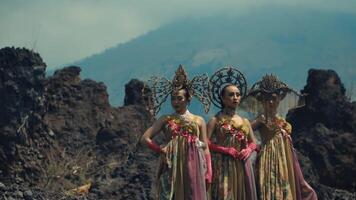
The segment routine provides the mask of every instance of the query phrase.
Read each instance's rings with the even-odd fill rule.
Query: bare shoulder
[[[242,117],[242,119],[246,124],[250,124],[250,120],[247,118]]]
[[[246,118],[243,118],[244,122],[245,122],[246,126],[249,126],[247,127],[251,130],[253,130],[252,127],[250,120]]]
[[[194,120],[197,124],[201,125],[205,124],[205,122],[204,118],[198,115],[196,115],[192,114],[193,122]]]
[[[162,124],[166,121],[169,116],[170,115],[163,115],[159,117],[155,122],[155,124]]]
[[[213,117],[209,119],[208,123],[211,124],[209,123],[214,123],[214,125],[217,121],[218,120],[216,116],[213,116]]]

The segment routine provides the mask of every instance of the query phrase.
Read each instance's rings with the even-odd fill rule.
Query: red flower
[[[172,134],[172,138],[173,138],[179,135],[185,137],[188,141],[189,142],[195,142],[195,141],[197,137],[193,135],[190,134],[189,129],[190,131],[189,127],[183,126],[176,122],[177,121],[172,120],[168,120],[168,128],[171,130]]]
[[[181,133],[182,136],[188,136],[189,134],[187,130],[182,130]]]
[[[240,141],[241,141],[245,139],[245,137],[242,131],[239,131],[236,135],[237,140]]]
[[[168,126],[171,130],[173,134],[173,136],[177,135],[177,133],[178,135],[181,128],[180,125],[176,123],[172,120],[171,120],[169,121],[168,122]]]
[[[180,128],[179,124],[175,123],[172,119],[171,121],[168,121],[168,125],[170,129],[174,131],[175,130],[179,130]]]
[[[230,124],[226,123],[225,122],[222,126],[223,128],[227,130],[231,133],[232,133],[232,126]]]

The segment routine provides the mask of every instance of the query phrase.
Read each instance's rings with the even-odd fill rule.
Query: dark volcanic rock
[[[47,112],[44,119],[49,128],[63,145],[70,141],[69,146],[75,148],[79,148],[87,143],[91,145],[95,144],[95,140],[96,134],[100,128],[107,126],[108,120],[110,119],[111,115],[110,111],[112,110],[108,101],[108,95],[106,91],[106,86],[102,83],[98,83],[91,80],[80,80],[79,74],[80,72],[80,67],[71,66],[55,72],[53,76],[48,78],[46,97],[47,101]]]
[[[25,49],[5,48],[0,50],[0,91],[2,96],[0,99],[0,109],[2,113],[0,117],[0,127],[8,126],[12,123],[10,126],[19,123],[20,118],[25,116],[30,112],[36,109],[36,105],[39,101],[38,97],[42,96],[43,90],[43,81],[45,74],[46,65],[38,54]]]
[[[332,70],[320,70],[310,69],[308,75],[307,84],[301,92],[301,93],[306,95],[305,102],[306,100],[306,106],[300,109],[299,108],[295,114],[288,116],[293,122],[296,130],[303,129],[308,129],[308,127],[313,126],[317,123],[323,123],[327,128],[342,130],[352,132],[356,131],[356,102],[350,102],[345,95],[345,88],[336,72]]]
[[[129,83],[125,84],[125,92],[124,105],[145,105],[146,103],[142,94],[144,87],[144,83],[141,81],[136,79],[132,79]]]
[[[80,80],[80,67],[72,66],[56,71],[53,76],[45,78],[45,65],[39,55],[25,49],[5,48],[0,50],[0,106],[2,115],[0,117],[0,184],[0,198],[15,199],[137,199],[153,199],[155,167],[158,157],[138,143],[143,132],[152,122],[152,117],[143,106],[134,105],[117,108],[112,107],[109,103],[105,85],[91,80]],[[135,94],[138,90],[133,87],[127,89],[128,94]],[[87,189],[81,196],[77,187],[81,186]],[[135,97],[131,102],[141,104]]]
[[[22,153],[17,145],[28,145],[32,142],[31,138],[36,136],[36,132],[43,127],[40,122],[44,114],[44,96],[45,74],[46,65],[38,54],[26,49],[14,48],[7,48],[0,49],[0,95],[1,93],[0,103],[0,170],[4,172],[2,176],[9,176],[15,169],[10,169],[10,164],[21,157]],[[18,166],[21,168],[21,164]]]
[[[155,160],[152,153],[143,148],[138,142],[146,127],[148,127],[152,121],[151,115],[141,106],[127,106],[119,108],[111,107],[108,101],[108,95],[104,84],[95,82],[90,80],[80,80],[79,74],[80,70],[78,67],[69,67],[54,73],[53,77],[49,77],[46,96],[48,96],[48,111],[44,119],[48,125],[49,129],[53,130],[56,138],[61,146],[86,158],[83,160],[79,159],[78,163],[83,165],[90,163],[88,168],[82,167],[85,172],[86,179],[93,183],[91,194],[100,199],[129,199],[125,197],[129,195],[131,199],[152,199],[151,192],[147,192],[142,194],[142,190],[151,190],[154,173]],[[132,195],[124,191],[118,192],[119,188],[126,184],[126,189],[141,195],[136,198]],[[75,180],[77,176],[72,174],[66,178]],[[128,184],[133,178],[139,183],[134,184]],[[84,184],[78,180],[77,184]]]
[[[109,174],[104,177],[100,177],[92,190],[97,191],[99,198],[118,199],[153,199],[154,183],[158,157],[153,154],[150,150],[140,144],[139,141],[145,129],[152,121],[151,115],[146,111],[144,107],[138,106],[128,106],[117,109],[119,114],[115,116],[116,120],[111,127],[99,130],[96,140],[99,156],[102,162],[109,164],[111,169]]]
[[[306,106],[293,110],[288,113],[287,120],[290,121],[293,127],[293,143],[299,152],[310,159],[313,172],[305,172],[312,173],[309,181],[320,184],[316,188],[321,199],[344,199],[339,196],[345,195],[345,197],[355,192],[356,182],[356,103],[349,100],[345,95],[345,89],[338,76],[333,70],[310,70],[307,82],[307,84],[302,91],[306,95]]]

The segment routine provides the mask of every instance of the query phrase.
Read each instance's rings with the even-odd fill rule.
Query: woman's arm
[[[258,148],[256,142],[256,138],[255,138],[251,124],[250,125],[249,120],[245,119],[244,119],[249,129],[248,140],[247,147],[245,149],[241,150],[241,153],[240,153],[238,158],[242,160],[244,160],[248,159],[250,155],[251,155],[254,150],[258,151]]]
[[[199,117],[199,122],[200,134],[201,132],[200,136],[200,140],[204,142],[206,144],[205,153],[206,154],[210,153],[208,146],[208,140],[209,142],[207,135],[207,130],[205,120],[201,117]]]
[[[249,121],[250,120],[245,119],[246,121],[247,126],[248,124],[249,131],[248,138],[248,142],[251,143],[251,142],[256,143],[256,138],[254,134],[252,126]]]
[[[207,170],[206,174],[205,175],[205,179],[207,183],[211,183],[212,181],[212,168],[211,157],[210,152],[208,146],[208,140],[206,126],[205,120],[201,117],[199,117],[200,125],[200,133],[201,138],[200,138],[206,145],[206,147],[204,151],[204,155],[206,160]]]
[[[237,157],[239,153],[235,148],[231,147],[225,147],[214,144],[210,139],[213,133],[215,132],[217,120],[216,117],[214,117],[210,120],[209,121],[207,127],[207,134],[209,147],[211,151],[214,151],[229,155],[233,157],[233,158],[237,158]]]
[[[164,123],[165,116],[163,116],[156,120],[151,127],[146,130],[141,139],[141,143],[146,144],[149,148],[158,153],[161,153],[162,151],[162,150],[159,145],[156,144],[151,138],[152,138],[161,131],[162,128]]]
[[[216,125],[216,121],[217,121],[216,117],[214,117],[210,119],[207,125],[207,137],[209,141],[212,135],[215,130]]]

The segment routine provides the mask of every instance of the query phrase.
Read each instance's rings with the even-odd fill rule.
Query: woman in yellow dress
[[[277,109],[281,101],[285,98],[288,93],[297,94],[284,83],[278,80],[276,76],[272,75],[265,75],[262,80],[254,84],[249,92],[248,97],[251,97],[261,105],[263,114],[259,115],[252,124],[253,129],[259,131],[261,138],[261,148],[257,157],[257,179],[256,179],[259,198],[262,200],[312,200],[317,199],[316,193],[304,179],[293,147],[290,135],[292,132],[292,127],[286,120],[277,114]]]
[[[243,74],[236,69],[231,67],[219,69],[210,79],[212,91],[211,92],[212,102],[221,109],[209,122],[207,126],[207,132],[210,139],[209,147],[212,153],[213,167],[213,181],[211,187],[211,196],[213,200],[256,200],[257,198],[253,169],[249,158],[252,152],[257,148],[254,135],[252,129],[248,120],[240,116],[236,111],[241,99],[246,93],[246,82]]]
[[[160,163],[158,172],[157,183],[158,190],[156,199],[165,200],[207,200],[206,184],[211,182],[212,173],[210,153],[207,147],[206,125],[203,118],[189,112],[187,108],[192,96],[195,96],[204,103],[207,112],[210,102],[205,98],[208,87],[208,76],[202,76],[196,77],[190,82],[184,70],[181,65],[177,71],[172,83],[164,78],[152,77],[149,89],[151,92],[151,100],[157,103],[153,107],[154,112],[157,113],[160,106],[170,93],[171,96],[171,104],[174,110],[174,114],[164,115],[154,122],[152,126],[145,132],[142,138],[142,142],[155,152],[160,153]],[[163,131],[165,143],[162,147],[155,143],[151,138]]]

